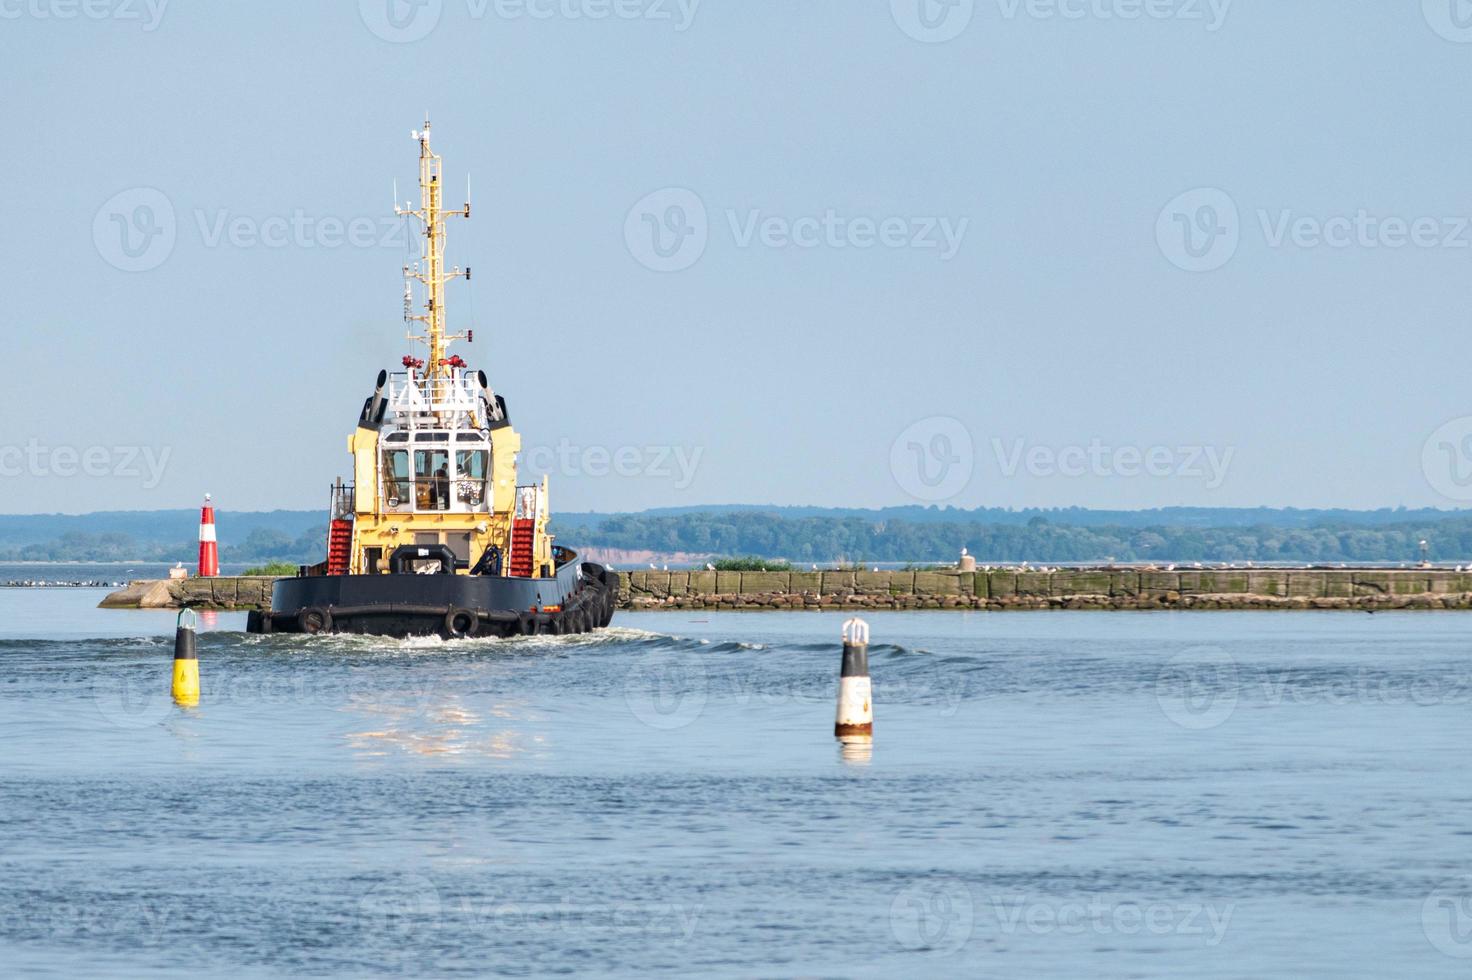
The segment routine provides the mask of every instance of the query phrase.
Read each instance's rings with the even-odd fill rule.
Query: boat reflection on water
[[[375,723],[374,727],[346,735],[348,745],[360,759],[381,758],[393,755],[440,758],[471,757],[485,759],[511,760],[541,750],[544,736],[527,730],[527,725],[534,722],[525,702],[497,702],[482,713],[466,705],[461,697],[451,693],[433,695],[420,691],[403,690],[401,700],[393,697],[355,697],[343,708]]]

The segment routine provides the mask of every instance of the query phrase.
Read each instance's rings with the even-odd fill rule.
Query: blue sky
[[[463,355],[490,372],[528,446],[524,472],[550,471],[556,510],[606,510],[721,502],[879,506],[920,501],[963,506],[1462,506],[1472,499],[1472,385],[1468,381],[1472,132],[1464,94],[1472,69],[1472,11],[1456,0],[1400,4],[1183,0],[831,0],[449,0],[220,4],[123,0],[0,0],[4,322],[10,368],[0,412],[0,510],[13,513],[182,506],[209,490],[231,510],[325,506],[327,484],[348,469],[345,442],[374,373],[408,352],[400,316],[405,235],[390,219],[392,182],[414,194],[416,128],[430,111],[453,203],[470,175],[475,218],[450,227],[450,261],[473,266],[473,283],[450,287],[451,323],[477,331]]]

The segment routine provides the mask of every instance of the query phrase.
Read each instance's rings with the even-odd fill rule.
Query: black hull
[[[271,611],[251,612],[246,629],[252,633],[365,634],[401,638],[428,636],[451,638],[583,633],[608,625],[612,618],[616,597],[616,575],[597,563],[571,561],[559,569],[554,577],[538,579],[452,574],[424,575],[406,574],[378,575],[306,576],[275,582]]]

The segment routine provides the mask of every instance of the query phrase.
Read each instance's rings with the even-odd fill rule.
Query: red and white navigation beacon
[[[206,494],[202,510],[199,537],[198,576],[203,577],[218,577],[220,573],[214,511],[211,495]]]

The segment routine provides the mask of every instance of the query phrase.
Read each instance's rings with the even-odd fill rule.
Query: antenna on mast
[[[397,181],[394,185],[396,215],[417,218],[423,228],[419,258],[404,266],[405,286],[405,320],[422,326],[422,335],[409,334],[407,340],[428,345],[428,351],[422,383],[428,385],[450,376],[454,370],[464,366],[462,359],[446,356],[449,342],[472,339],[473,331],[462,335],[449,334],[446,327],[444,287],[449,281],[460,278],[470,280],[470,270],[446,266],[444,260],[445,218],[459,216],[470,218],[470,182],[467,174],[467,199],[463,211],[445,211],[442,205],[441,159],[430,147],[430,123],[427,112],[423,130],[410,131],[419,144],[419,178],[421,197],[418,208],[407,202],[401,206],[397,203]],[[422,287],[423,308],[415,308],[416,282]]]

